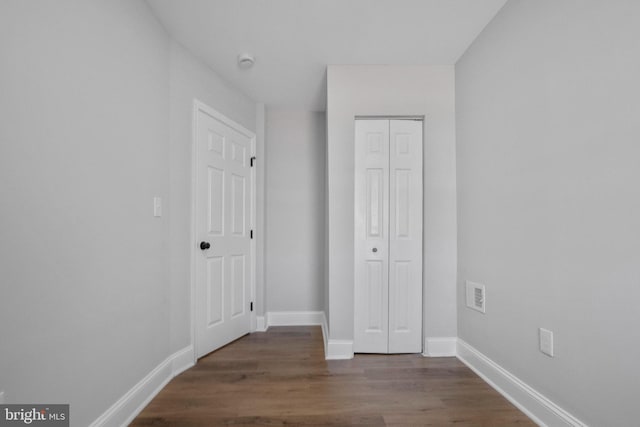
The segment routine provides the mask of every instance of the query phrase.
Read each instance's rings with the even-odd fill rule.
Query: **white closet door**
[[[354,278],[355,282],[354,351],[362,353],[419,353],[422,348],[422,122],[411,120],[356,120],[355,161],[355,234],[354,238],[355,254]]]
[[[390,148],[389,152],[390,170],[389,249],[389,353],[417,353],[422,351],[422,209],[423,202],[422,179],[422,122],[413,120],[390,120]]]
[[[355,160],[355,262],[354,270],[355,286],[354,351],[366,353],[388,353],[388,301],[389,292],[388,259],[389,203],[389,120],[357,120],[356,125]]]

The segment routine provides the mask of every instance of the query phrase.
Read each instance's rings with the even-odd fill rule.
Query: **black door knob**
[[[210,248],[210,243],[208,242],[202,241],[200,244],[200,249],[202,250],[206,250]]]

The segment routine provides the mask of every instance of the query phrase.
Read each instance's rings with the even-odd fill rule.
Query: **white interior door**
[[[414,120],[356,120],[355,160],[355,264],[354,351],[364,353],[416,353],[422,351],[422,126],[422,122]]]
[[[250,160],[252,151],[253,137],[244,129],[232,127],[219,117],[209,114],[201,109],[196,109],[196,187],[195,196],[197,249],[196,258],[195,320],[196,354],[200,357],[248,333],[250,329],[251,276],[252,272],[250,231],[252,191]]]

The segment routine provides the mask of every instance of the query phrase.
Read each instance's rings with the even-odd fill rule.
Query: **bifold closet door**
[[[356,120],[355,160],[355,237],[355,288],[354,351],[364,353],[417,353],[422,351],[422,129],[422,122],[414,120]]]

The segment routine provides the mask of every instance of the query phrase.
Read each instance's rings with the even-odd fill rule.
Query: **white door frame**
[[[354,125],[354,132],[353,136],[355,139],[355,122],[358,120],[413,120],[422,122],[422,135],[423,153],[421,161],[423,165],[422,170],[423,192],[423,204],[422,221],[423,225],[422,232],[422,248],[421,255],[423,259],[422,272],[422,331],[421,335],[422,349],[421,354],[425,354],[426,349],[425,334],[426,327],[425,323],[426,309],[426,297],[425,274],[426,266],[424,263],[425,239],[425,223],[424,219],[425,211],[424,207],[426,199],[425,195],[425,172],[424,163],[426,148],[425,142],[426,140],[426,122],[427,120],[425,115],[372,115],[355,115],[353,123]],[[355,327],[355,308],[353,312],[354,318],[354,329]],[[352,334],[355,339],[355,328]],[[355,295],[354,297],[354,309],[355,307]],[[354,155],[354,165],[355,163],[355,153]],[[355,189],[355,180],[354,182],[354,191]],[[354,292],[355,294],[355,285]],[[354,246],[355,249],[355,241]]]
[[[194,99],[192,126],[192,141],[191,145],[192,153],[191,170],[192,174],[191,191],[191,236],[190,241],[191,249],[190,253],[191,267],[190,271],[191,279],[190,317],[191,321],[191,344],[193,351],[193,362],[197,364],[196,339],[196,301],[195,297],[196,291],[196,258],[199,254],[196,216],[197,178],[198,153],[197,146],[198,113],[202,112],[208,115],[251,139],[250,158],[256,155],[256,134],[243,126],[220,113],[199,100]],[[251,273],[250,288],[251,300],[254,304],[254,309],[250,314],[250,332],[255,332],[256,328],[256,243],[257,237],[250,240],[250,269]],[[251,170],[250,184],[251,188],[250,227],[255,233],[256,215],[256,165]]]

